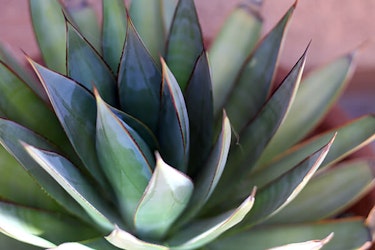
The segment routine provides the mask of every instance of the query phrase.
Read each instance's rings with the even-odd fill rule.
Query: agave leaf
[[[243,201],[239,207],[234,210],[218,216],[213,218],[208,219],[203,221],[198,221],[187,226],[186,228],[174,235],[170,241],[170,245],[176,245],[170,249],[173,250],[185,250],[196,249],[212,241],[218,237],[226,231],[233,227],[242,221],[252,208],[254,203],[255,198],[254,198],[256,189],[254,187],[252,194],[248,198]]]
[[[162,14],[164,22],[164,28],[166,35],[167,36],[168,36],[173,19],[174,15],[178,2],[178,0],[161,0],[162,2]]]
[[[154,151],[158,149],[158,142],[155,135],[154,134],[147,126],[137,119],[128,114],[117,109],[112,107],[110,107],[112,112],[120,119],[125,123],[128,125],[138,133],[141,138],[145,141],[151,151]]]
[[[297,223],[315,221],[327,218],[335,214],[338,214],[360,199],[366,193],[374,187],[375,183],[372,171],[373,162],[362,160],[358,160],[349,163],[345,163],[335,168],[325,172],[313,178],[306,187],[301,191],[300,195],[290,203],[281,211],[264,223]],[[304,213],[297,213],[297,211],[304,211]],[[319,203],[319,206],[314,205]]]
[[[98,236],[100,234],[94,229],[89,227],[85,224],[72,217],[58,213],[53,213],[39,209],[33,209],[3,202],[0,202],[0,231],[5,234],[18,240],[23,242],[42,247],[50,247],[68,240],[76,241]]]
[[[232,184],[234,179],[240,180],[242,178],[248,175],[252,167],[276,131],[283,119],[293,99],[301,77],[305,61],[306,51],[291,71],[284,81],[275,92],[256,117],[248,125],[244,130],[240,132],[239,139],[236,146],[231,148],[232,152],[229,154],[227,166],[217,189],[215,197],[212,201],[214,203],[221,199],[222,200],[227,198],[230,191],[227,187]]]
[[[207,157],[210,152],[212,146],[214,121],[212,99],[212,92],[210,72],[206,54],[202,53],[198,59],[191,78],[184,94],[189,119],[190,129],[190,148],[189,167],[188,172],[190,176],[195,176],[200,170],[205,162],[206,164]]]
[[[136,212],[134,218],[135,227],[140,234],[155,238],[162,238],[187,205],[192,194],[194,186],[190,178],[184,174],[173,168],[164,162],[158,153],[156,155],[157,163],[153,175],[141,200],[140,201]]]
[[[45,191],[62,207],[71,213],[87,221],[87,215],[79,205],[58,185],[56,183],[44,170],[40,168],[37,162],[29,156],[20,142],[21,141],[39,148],[47,150],[56,150],[56,148],[49,142],[32,131],[6,119],[0,119],[0,137],[1,143],[20,163],[29,175],[37,181],[40,186]],[[17,184],[19,188],[22,181],[22,175],[15,175],[9,180],[14,181],[14,177],[17,176]],[[28,200],[17,201],[22,203],[21,204],[34,206],[34,203],[28,204],[24,204]],[[11,166],[14,168],[8,173],[12,173],[16,174],[15,169],[18,166]],[[41,198],[37,197],[30,197],[36,202]],[[30,189],[22,191],[29,194]],[[6,177],[6,174],[2,172],[2,177]],[[1,181],[3,188],[6,183]],[[1,168],[3,169],[5,165],[3,164]],[[53,208],[49,206],[44,208]],[[12,197],[14,200],[15,196]],[[48,204],[42,203],[46,205]]]
[[[48,94],[53,107],[71,143],[88,171],[103,188],[108,191],[110,190],[105,180],[104,175],[101,169],[96,155],[95,142],[96,106],[95,100],[89,91],[77,83],[34,62],[30,61]]]
[[[209,199],[217,184],[225,167],[230,145],[231,139],[231,128],[229,120],[224,112],[222,124],[222,130],[218,138],[216,143],[209,156],[207,161],[207,165],[201,170],[195,182],[195,188],[191,199],[188,207],[183,215],[177,223],[182,224],[194,217],[199,210],[203,207],[208,199]]]
[[[262,162],[272,159],[277,154],[282,152],[297,142],[309,133],[324,117],[343,91],[353,71],[354,66],[353,62],[354,54],[350,53],[335,60],[326,66],[316,70],[303,80],[297,93],[296,98],[285,120],[265,151],[262,157]],[[309,100],[308,105],[306,105],[306,100]]]
[[[54,114],[40,98],[27,86],[8,68],[0,62],[0,109],[3,114],[3,116],[46,136],[49,139],[56,144],[69,151],[67,147],[68,142],[60,125]]]
[[[206,249],[213,250],[225,250],[229,249],[238,250],[248,249],[249,248],[253,250],[262,250],[290,243],[322,238],[334,231],[334,236],[329,243],[327,243],[323,248],[328,250],[347,249],[358,249],[372,240],[369,233],[369,230],[362,219],[340,219],[342,220],[329,221],[310,224],[296,224],[259,227],[234,234],[232,234],[217,240],[209,245]]]
[[[125,8],[124,1],[120,0],[113,0],[111,1],[102,1],[103,20],[102,25],[102,44],[103,56],[105,60],[111,68],[113,72],[117,74],[120,61],[120,56],[122,52],[125,40],[126,33],[127,27],[127,21],[126,12]]]
[[[274,28],[263,40],[258,46],[242,68],[237,80],[224,104],[234,129],[239,131],[244,128],[250,119],[252,119],[259,111],[264,104],[270,92],[272,82],[275,71],[278,56],[286,29],[288,23],[296,6],[296,2]]]
[[[108,103],[115,105],[116,103],[116,80],[109,67],[105,63],[98,53],[95,50],[84,38],[72,24],[67,21],[67,69],[69,77],[82,84],[88,89],[92,90],[95,85],[99,92]]]
[[[99,53],[101,52],[100,39],[101,34],[99,26],[97,17],[94,9],[92,5],[83,0],[79,0],[74,2],[65,1],[64,9],[69,16],[69,19],[73,22],[85,39],[87,39]]]
[[[70,249],[79,250],[95,250],[95,249],[88,247],[79,243],[71,242],[69,243],[64,243],[56,247],[48,249],[49,250],[72,250]]]
[[[164,246],[159,245],[146,242],[141,240],[137,238],[131,234],[123,230],[118,227],[116,227],[114,231],[108,236],[106,238],[110,243],[117,247],[121,249],[125,249],[144,250],[169,250],[169,248]]]
[[[163,76],[161,106],[159,117],[158,135],[157,135],[160,146],[160,152],[162,157],[167,163],[175,168],[185,172],[188,159],[190,143],[189,128],[189,122],[185,102],[179,86],[173,74],[162,59]]]
[[[77,250],[97,250],[101,249],[110,250],[116,250],[120,249],[116,247],[109,243],[104,237],[99,237],[101,238],[97,238],[87,239],[81,242],[72,242],[64,243],[55,248],[49,250],[73,250],[71,249]]]
[[[321,240],[313,240],[304,242],[288,244],[283,246],[272,248],[268,249],[271,250],[294,250],[292,249],[299,250],[318,250],[325,246],[328,242],[329,243],[334,236],[334,233],[330,233],[328,236]]]
[[[39,81],[37,79],[35,75],[22,65],[21,64],[16,58],[13,52],[10,47],[5,44],[0,43],[0,62],[5,65],[13,71],[15,75],[16,75],[32,89],[45,103],[49,103],[49,101],[46,93]]]
[[[214,115],[220,114],[221,110],[232,87],[247,57],[249,56],[260,36],[262,23],[259,13],[252,9],[251,5],[243,3],[233,10],[229,17],[225,20],[224,25],[215,39],[209,49],[209,57],[212,74],[214,102]]]
[[[151,177],[151,170],[154,165],[154,161],[150,151],[143,140],[115,115],[97,93],[95,92],[98,110],[97,116],[96,139],[96,147],[98,156],[103,170],[115,191],[122,215],[127,222],[131,223],[139,201],[142,197],[144,191]]]
[[[277,213],[288,204],[297,196],[310,180],[326,156],[333,142],[334,136],[329,143],[297,165],[292,169],[274,181],[270,183],[258,191],[257,200],[252,211],[249,214],[244,220],[241,226],[248,226],[263,221]]]
[[[29,0],[30,9],[34,32],[45,64],[51,69],[61,73],[65,75],[66,69],[66,49],[65,40],[66,42],[65,22],[62,9],[58,0],[52,0],[48,1],[40,0]]]
[[[118,79],[120,102],[121,106],[124,111],[140,120],[144,123],[155,133],[157,127],[160,104],[160,93],[162,78],[161,74],[158,68],[140,39],[130,20],[128,20],[128,28],[124,50],[121,60]]]
[[[114,213],[92,185],[78,170],[73,164],[63,157],[55,153],[39,149],[29,145],[23,144],[26,150],[33,159],[65,189],[83,208],[103,231],[112,230],[117,219]]]
[[[2,233],[0,233],[0,244],[2,248],[7,249],[27,250],[40,250],[40,247],[33,246],[29,244],[25,243],[24,243],[13,238],[7,236]]]
[[[159,57],[164,54],[165,44],[165,39],[166,39],[162,14],[161,1],[138,0],[136,1],[131,1],[129,13],[136,29],[155,61],[159,62]]]
[[[166,55],[166,60],[171,70],[175,76],[183,92],[184,91],[188,83],[190,77],[193,71],[196,60],[203,51],[203,40],[198,18],[193,0],[185,0],[183,1],[179,1],[176,10],[167,42]]]

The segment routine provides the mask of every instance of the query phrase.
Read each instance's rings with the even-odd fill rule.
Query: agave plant
[[[300,83],[306,55],[306,51],[281,83],[276,87],[272,84],[279,52],[288,22],[296,5],[292,6],[268,35],[260,39],[262,22],[255,5],[245,2],[234,9],[213,44],[206,50],[193,0],[132,0],[128,12],[122,0],[102,1],[103,18],[101,30],[90,6],[83,4],[72,6],[60,4],[57,0],[33,0],[29,2],[34,28],[45,66],[26,56],[36,75],[19,65],[5,46],[1,46],[0,89],[0,140],[5,149],[1,149],[0,202],[0,231],[5,234],[0,239],[1,249],[158,249],[162,250],[209,249],[363,249],[371,244],[375,223],[373,218],[344,218],[337,216],[374,186],[371,160],[363,159],[341,162],[344,157],[375,139],[375,116],[368,115],[309,139],[304,139],[322,119],[342,91],[353,69],[354,53],[350,53],[312,72]]]

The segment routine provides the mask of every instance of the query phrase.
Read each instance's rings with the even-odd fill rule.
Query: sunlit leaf
[[[288,244],[283,246],[272,248],[268,249],[271,250],[318,250],[320,249],[330,241],[334,236],[334,234],[332,233],[325,238],[321,240],[313,240],[304,242]]]
[[[96,139],[96,147],[98,156],[103,170],[109,180],[117,196],[117,201],[121,212],[127,222],[131,223],[139,201],[151,177],[151,170],[154,165],[154,160],[148,148],[143,140],[129,127],[123,122],[111,111],[109,107],[101,98],[95,91],[98,110],[97,116]]]
[[[134,219],[136,230],[142,235],[155,238],[162,238],[187,205],[192,194],[194,186],[190,178],[177,170],[166,164],[157,152],[157,163],[153,175],[141,200],[139,203]]]

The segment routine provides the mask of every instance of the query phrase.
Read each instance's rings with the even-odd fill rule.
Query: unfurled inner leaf
[[[187,205],[193,191],[194,185],[189,177],[168,165],[163,161],[158,153],[156,154],[157,162],[153,175],[143,196],[139,204],[134,218],[135,226],[139,234],[157,239],[162,238]]]
[[[29,2],[34,31],[40,48],[43,59],[47,66],[53,70],[57,71],[64,74],[66,71],[66,49],[65,40],[66,42],[65,22],[62,9],[58,0],[51,0],[47,1],[43,0],[31,0]]]
[[[183,92],[188,84],[188,81],[193,71],[196,60],[203,51],[203,42],[201,30],[198,20],[198,18],[193,0],[185,0],[183,1],[179,1],[176,10],[167,42],[166,57],[166,62],[175,76]]]
[[[229,17],[225,20],[224,25],[221,29],[219,34],[213,41],[209,49],[209,59],[213,78],[214,110],[215,117],[220,114],[220,113],[240,71],[246,59],[250,54],[259,38],[261,33],[262,21],[259,14],[251,8],[251,6],[244,2],[235,9],[232,12]]]
[[[271,90],[273,77],[275,73],[276,65],[278,56],[285,34],[287,25],[296,6],[294,4],[269,34],[261,42],[245,63],[240,72],[237,80],[224,104],[223,102],[224,107],[227,111],[228,116],[235,130],[239,131],[245,127],[250,119],[252,119],[260,110],[266,101]]]
[[[103,56],[105,60],[111,68],[113,72],[117,75],[120,59],[124,45],[127,27],[127,20],[125,6],[123,0],[112,0],[110,1],[102,1],[102,13],[103,17],[102,28],[102,46]]]
[[[170,250],[170,248],[163,246],[155,244],[150,243],[139,239],[127,232],[118,227],[116,227],[114,231],[108,236],[106,238],[110,243],[117,247],[121,249],[125,249],[144,250]]]
[[[242,221],[252,208],[254,203],[254,198],[256,189],[254,189],[252,193],[248,198],[243,201],[239,207],[234,210],[218,216],[214,218],[193,222],[184,229],[179,232],[171,238],[170,243],[173,247],[169,248],[172,250],[190,250],[197,249],[202,246],[214,240],[222,234]]]
[[[71,143],[88,171],[95,179],[106,191],[110,190],[101,169],[97,158],[95,146],[96,101],[89,91],[77,83],[72,80],[31,61],[31,63],[34,68],[47,92],[54,109]]]
[[[122,110],[140,120],[150,128],[155,133],[157,129],[160,105],[160,96],[162,77],[160,71],[140,39],[131,22],[129,20],[124,52],[122,56],[119,71],[118,82],[120,103]]]
[[[154,160],[145,142],[129,127],[123,122],[112,112],[110,108],[100,97],[95,91],[98,110],[97,116],[96,139],[96,147],[98,156],[101,166],[116,194],[120,210],[126,222],[132,225],[134,213],[151,177],[151,170],[154,165]]]
[[[181,90],[174,76],[167,66],[162,60],[163,74],[162,94],[161,101],[161,106],[158,130],[157,136],[160,144],[160,153],[165,162],[175,168],[185,172],[187,167],[190,143],[189,126],[189,121],[185,103]]]
[[[189,119],[190,129],[190,153],[188,174],[191,176],[196,176],[196,174],[200,172],[207,160],[207,157],[211,150],[213,138],[214,117],[213,116],[212,90],[210,72],[207,57],[204,51],[199,57],[195,66],[194,71],[184,94]]]
[[[114,75],[98,53],[95,50],[84,38],[73,25],[67,22],[67,72],[69,77],[82,84],[88,89],[92,90],[95,86],[105,101],[113,105],[117,104],[116,87],[116,81]]]
[[[25,148],[32,158],[66,190],[83,208],[104,232],[114,229],[114,223],[119,223],[119,221],[105,200],[98,194],[97,189],[93,187],[91,183],[83,176],[71,162],[59,155],[55,153],[38,149],[30,145],[24,144]]]

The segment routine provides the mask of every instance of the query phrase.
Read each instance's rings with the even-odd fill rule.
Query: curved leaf
[[[92,4],[85,1],[64,1],[64,8],[69,15],[70,19],[75,25],[83,36],[95,47],[96,51],[100,53],[101,46],[100,45],[100,34],[101,36],[98,20],[94,9]]]
[[[213,113],[212,92],[211,79],[207,56],[204,51],[199,57],[197,61],[191,78],[184,94],[189,120],[190,128],[190,150],[188,174],[191,176],[195,176],[201,169],[206,162],[212,146],[214,121]]]
[[[178,1],[179,0],[161,0],[162,2],[162,13],[164,24],[164,29],[166,33],[166,36],[168,36],[173,19],[176,7],[177,7]]]
[[[362,160],[358,160],[352,162],[346,163],[329,170],[313,178],[309,183],[294,200],[290,203],[281,211],[264,223],[297,223],[315,221],[327,218],[336,214],[344,210],[357,201],[375,185],[374,175],[372,171],[373,162]],[[319,203],[319,206],[314,205]]]
[[[40,186],[43,190],[62,207],[71,213],[84,220],[89,220],[83,209],[72,199],[70,195],[54,181],[52,177],[41,168],[39,166],[37,162],[28,154],[23,146],[20,142],[21,141],[39,148],[47,150],[56,150],[55,146],[43,138],[31,131],[11,121],[4,119],[0,119],[0,139],[1,143],[20,163],[26,171]],[[32,204],[25,204],[26,200],[22,200],[22,204],[29,205],[33,205],[41,198],[31,196],[30,198],[34,200]],[[17,175],[17,184],[19,188],[22,180],[22,175]],[[11,166],[14,168],[8,174],[16,173],[14,169],[18,166]],[[26,191],[22,191],[30,195],[30,188]],[[5,182],[1,182],[2,189],[4,188]],[[49,205],[42,208],[51,208]],[[12,196],[13,200],[16,196]],[[5,167],[2,164],[2,169]],[[6,177],[3,173],[2,176]],[[3,157],[2,160],[6,160]]]
[[[66,39],[65,24],[62,8],[58,0],[52,0],[48,1],[40,0],[29,0],[30,10],[34,31],[44,61],[49,68],[65,75],[66,69],[66,47],[65,43]]]
[[[200,221],[192,223],[180,232],[179,232],[172,237],[170,244],[175,246],[171,247],[171,250],[185,250],[196,249],[212,241],[218,237],[226,231],[233,227],[242,221],[252,208],[254,203],[254,198],[256,189],[254,188],[251,195],[247,199],[243,201],[239,207],[234,210],[213,218],[208,219],[204,221]]]
[[[196,215],[210,197],[220,179],[221,175],[224,170],[226,163],[227,158],[229,151],[231,139],[231,128],[229,120],[224,112],[222,124],[222,130],[218,138],[216,143],[211,152],[208,158],[207,163],[203,169],[200,172],[195,181],[195,188],[191,199],[188,207],[181,218],[179,219],[178,224],[181,225]]]
[[[178,83],[183,91],[184,91],[188,83],[190,77],[193,71],[196,60],[203,51],[203,42],[201,30],[199,23],[198,18],[193,0],[186,0],[182,1],[179,1],[177,6],[167,42],[166,55],[166,61],[176,78]]]
[[[333,237],[334,237],[334,233],[330,233],[327,237],[321,240],[314,240],[298,243],[294,243],[282,246],[269,249],[270,250],[294,250],[292,249],[299,250],[318,250],[322,248],[325,245],[330,242]]]
[[[110,182],[117,196],[117,200],[122,214],[124,218],[128,223],[132,223],[134,213],[151,177],[151,170],[154,165],[154,161],[150,151],[144,141],[129,127],[119,119],[117,117],[100,97],[97,92],[95,92],[98,110],[97,112],[96,143],[96,150],[103,170]]]
[[[83,87],[77,83],[34,62],[30,61],[47,92],[54,109],[71,143],[88,171],[103,188],[108,191],[110,190],[101,169],[97,158],[95,146],[96,103],[94,97]]]
[[[140,39],[130,20],[129,19],[125,47],[124,45],[124,50],[119,68],[118,78],[119,94],[120,102],[122,110],[145,123],[155,134],[157,127],[160,105],[160,96],[162,77],[158,68]]]
[[[148,50],[155,61],[159,62],[159,57],[164,54],[165,44],[165,39],[166,39],[163,20],[162,13],[161,1],[138,0],[136,1],[131,1],[129,13],[136,29],[138,32]]]
[[[338,98],[343,91],[353,71],[353,59],[354,55],[352,53],[337,59],[324,67],[314,71],[307,77],[302,82],[295,99],[285,120],[265,151],[261,161],[266,161],[271,159],[277,154],[282,152],[297,142],[305,136],[318,124]],[[305,104],[308,99],[308,105]]]
[[[66,159],[55,153],[41,150],[29,145],[23,144],[26,150],[34,160],[64,188],[83,208],[103,231],[112,230],[116,221],[116,217],[105,201],[99,196],[97,191],[81,173],[77,170],[75,166]]]
[[[242,130],[249,120],[253,118],[259,111],[267,99],[271,89],[271,85],[275,71],[278,56],[286,29],[288,23],[296,6],[296,2],[274,28],[261,42],[245,63],[240,72],[237,80],[230,94],[225,101],[224,105],[233,126],[236,130]]]
[[[79,250],[95,250],[95,249],[88,247],[79,243],[75,243],[74,242],[70,243],[64,243],[58,246],[53,248],[49,248],[48,250],[72,250],[70,249]]]
[[[162,60],[163,74],[162,92],[160,116],[157,136],[160,144],[160,152],[162,157],[167,163],[175,168],[185,172],[188,159],[190,143],[189,124],[188,116],[184,99],[178,84],[174,76],[167,66]]]
[[[20,241],[42,247],[52,247],[57,244],[67,241],[77,241],[97,236],[100,234],[94,229],[89,227],[85,224],[69,216],[57,213],[52,213],[38,209],[33,209],[3,202],[0,202],[0,232],[1,232]]]
[[[40,247],[33,246],[29,244],[21,242],[5,235],[1,233],[0,234],[0,244],[4,249],[8,249],[27,250],[40,250]]]
[[[84,38],[72,24],[67,21],[67,70],[68,76],[82,84],[88,89],[92,90],[95,85],[99,92],[107,102],[113,105],[117,104],[116,87],[116,80],[111,71],[100,56],[95,50]]]
[[[111,68],[113,72],[117,74],[121,55],[124,45],[127,27],[127,21],[125,5],[123,0],[113,0],[111,1],[102,1],[102,13],[103,17],[102,26],[102,44],[103,56],[105,60]]]
[[[369,230],[362,219],[340,219],[342,220],[329,221],[310,224],[284,225],[259,227],[234,234],[219,239],[207,246],[207,250],[225,250],[229,249],[234,250],[241,250],[249,248],[253,250],[262,250],[290,243],[322,238],[334,231],[334,236],[329,243],[327,243],[323,248],[328,250],[349,249],[359,249],[364,245],[370,243],[371,239],[369,232]]]
[[[138,232],[142,235],[158,239],[162,238],[187,205],[192,194],[194,186],[190,178],[184,174],[166,164],[157,152],[156,156],[157,162],[153,175],[141,200],[140,201],[135,214],[134,219],[135,226]]]
[[[310,180],[326,156],[333,142],[334,138],[325,146],[307,158],[292,169],[274,181],[270,183],[258,191],[257,200],[252,211],[249,214],[243,221],[242,226],[249,226],[259,222],[263,221],[277,213],[288,204],[297,196]]]
[[[127,232],[123,230],[118,227],[116,227],[114,231],[108,236],[105,238],[113,245],[122,249],[146,250],[169,250],[169,248],[164,246],[154,244],[143,241],[139,239]]]

